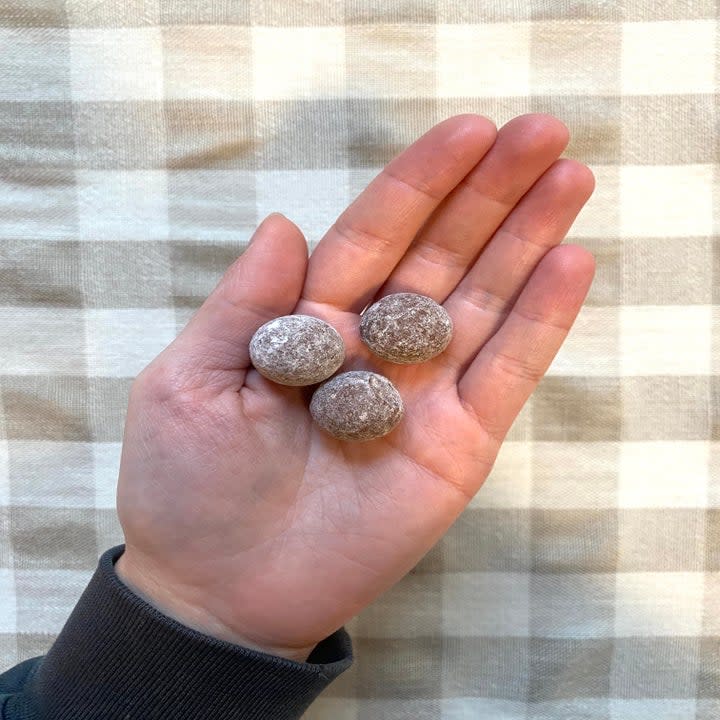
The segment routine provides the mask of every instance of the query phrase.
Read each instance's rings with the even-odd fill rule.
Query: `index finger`
[[[380,288],[404,254],[419,230],[433,211],[483,157],[495,140],[497,129],[489,119],[476,114],[463,114],[451,117],[437,124],[392,160],[339,217],[317,245],[310,258],[302,300],[331,306],[341,310],[359,312]]]

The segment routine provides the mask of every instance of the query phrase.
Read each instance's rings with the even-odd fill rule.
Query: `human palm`
[[[559,245],[594,186],[591,172],[573,160],[556,160],[569,140],[564,125],[547,115],[517,117],[498,132],[490,121],[477,115],[458,115],[438,124],[392,161],[339,217],[309,258],[301,231],[281,215],[270,216],[259,226],[247,251],[235,262],[177,338],[141,372],[131,388],[116,501],[127,547],[117,566],[120,577],[164,611],[205,633],[298,660],[406,574],[448,529],[486,479],[510,425],[552,361],[583,302],[594,273],[594,257],[580,246]],[[389,435],[367,442],[336,441],[312,422],[308,409],[309,389],[278,386],[250,367],[248,343],[255,330],[268,319],[293,312],[324,318],[343,335],[348,356],[342,369],[373,369],[391,379],[405,403],[405,417]],[[372,299],[398,291],[420,292],[443,304],[454,322],[454,338],[444,353],[424,364],[405,366],[385,362],[370,353],[359,339],[359,313]]]

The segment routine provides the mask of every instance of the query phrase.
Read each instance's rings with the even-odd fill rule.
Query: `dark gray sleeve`
[[[48,654],[25,661],[0,676],[0,716],[5,720],[157,720],[187,720],[201,718],[205,720],[293,720],[301,717],[314,698],[353,662],[351,639],[343,627],[318,644],[306,662],[297,662],[255,651],[213,638],[185,626],[162,613],[135,594],[115,575],[114,564],[124,550],[124,544],[108,549],[100,558],[98,567]]]

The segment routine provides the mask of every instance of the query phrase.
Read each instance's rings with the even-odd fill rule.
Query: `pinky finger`
[[[547,370],[565,339],[577,316],[594,277],[595,261],[590,252],[577,245],[560,245],[549,251],[539,263],[503,324],[478,353],[458,383],[459,397],[490,438],[501,443],[515,419]]]

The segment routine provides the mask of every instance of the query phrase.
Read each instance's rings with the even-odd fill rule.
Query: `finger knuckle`
[[[334,231],[346,242],[366,252],[370,252],[383,253],[393,245],[393,238],[389,236],[376,234],[376,233],[366,229],[360,228],[351,224],[341,216],[335,223],[333,227]]]
[[[502,373],[516,379],[538,383],[545,372],[533,361],[528,359],[515,356],[498,350],[493,356],[492,362]]]
[[[475,310],[501,316],[507,315],[509,302],[508,298],[499,295],[486,288],[478,286],[469,286],[463,290],[462,300]]]

